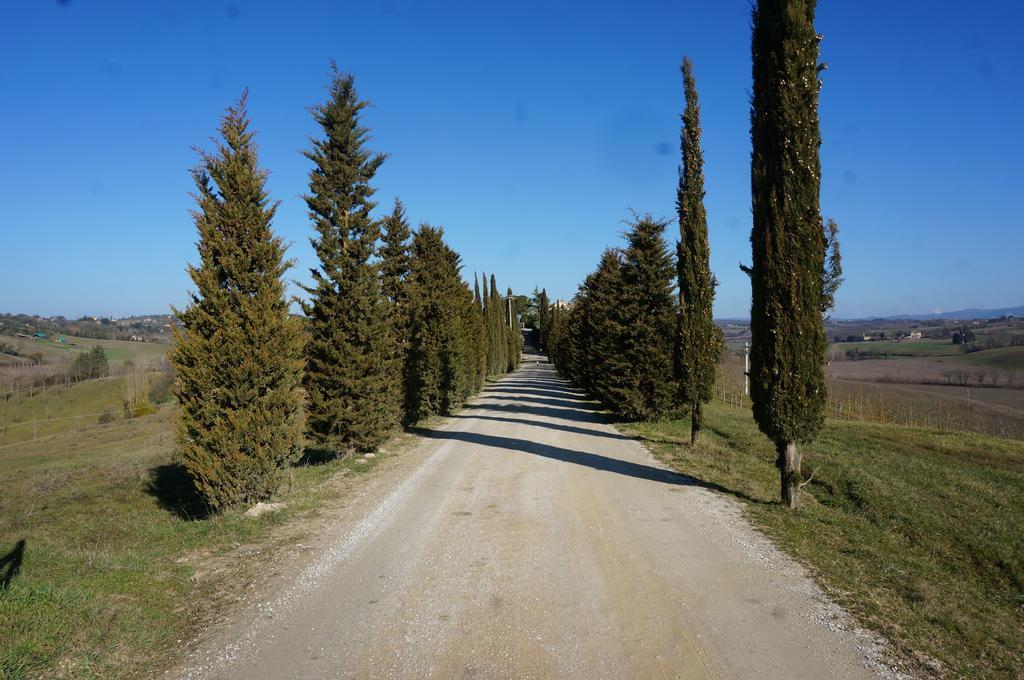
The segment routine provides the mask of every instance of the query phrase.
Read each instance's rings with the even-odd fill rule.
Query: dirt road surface
[[[663,469],[641,445],[615,431],[540,358],[528,357],[521,370],[496,384],[410,452],[395,458],[323,531],[315,544],[274,587],[210,632],[170,677],[270,679],[295,678],[862,678],[890,674],[879,658],[880,644],[853,627],[848,617],[825,597],[801,569],[747,525],[735,500]]]

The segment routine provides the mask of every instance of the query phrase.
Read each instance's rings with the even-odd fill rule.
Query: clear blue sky
[[[694,60],[702,102],[712,265],[720,280],[716,315],[747,316],[750,286],[736,263],[749,261],[749,6],[747,2],[320,2],[28,0],[5,3],[0,11],[0,248],[0,311],[76,315],[162,312],[186,299],[186,263],[196,259],[188,170],[197,160],[190,147],[208,144],[223,109],[246,88],[271,193],[283,202],[274,227],[291,245],[299,280],[315,262],[302,200],[309,164],[299,155],[316,129],[305,107],[325,99],[330,59],[355,74],[361,95],[375,104],[366,117],[374,149],[391,154],[377,176],[381,209],[401,195],[413,220],[442,224],[469,272],[484,269],[520,293],[544,285],[554,297],[568,298],[608,244],[617,244],[629,209],[673,217],[682,89],[677,65],[685,52]],[[1024,52],[1020,40],[1024,6],[1017,0],[969,3],[940,0],[837,2],[820,2],[817,24],[828,69],[822,94],[823,212],[840,223],[847,282],[838,296],[838,317],[1024,304],[1024,211]]]

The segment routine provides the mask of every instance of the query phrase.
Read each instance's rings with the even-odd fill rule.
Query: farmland
[[[169,345],[161,343],[134,342],[130,341],[86,338],[71,336],[60,336],[56,339],[30,338],[6,335],[0,335],[0,345],[16,350],[20,356],[0,353],[0,365],[21,365],[32,362],[33,357],[37,356],[43,363],[52,364],[68,362],[76,355],[95,346],[101,346],[110,362],[116,366],[129,361],[137,365],[157,366],[163,363]],[[64,338],[66,342],[61,342],[58,338]]]

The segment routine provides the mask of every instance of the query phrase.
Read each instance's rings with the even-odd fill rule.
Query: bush
[[[103,348],[100,346],[94,346],[91,350],[82,353],[77,356],[70,369],[71,378],[78,381],[109,376],[109,364]]]

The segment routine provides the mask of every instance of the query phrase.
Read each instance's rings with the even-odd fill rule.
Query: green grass
[[[23,389],[16,398],[13,394],[6,400],[0,398],[0,446],[53,435],[97,422],[100,415],[106,413],[109,419],[124,417],[122,388],[124,379],[118,378],[85,381],[68,386],[60,385],[35,389],[29,397]],[[150,384],[154,386],[162,374],[150,374]],[[43,421],[33,427],[32,421]]]
[[[31,338],[21,338],[14,336],[0,335],[0,342],[4,342],[18,349],[21,354],[27,357],[37,353],[41,354],[44,362],[50,363],[68,359],[80,352],[88,350],[97,345],[102,346],[107,359],[112,362],[120,362],[131,361],[138,365],[158,365],[169,349],[171,345],[158,343],[144,343],[116,340],[81,338],[73,336],[64,336],[68,342],[62,344],[56,340],[57,336],[45,339]]]
[[[963,355],[961,362],[1001,370],[1017,370],[1024,371],[1024,345],[1015,347],[1010,347],[991,349],[968,353]]]
[[[183,515],[193,505],[184,491],[181,467],[175,463],[169,410],[157,415],[105,424],[0,449],[0,558],[24,540],[24,559],[8,588],[0,591],[0,675],[5,680],[54,675],[78,678],[153,677],[173,660],[182,640],[195,633],[231,589],[238,590],[253,576],[239,575],[238,569],[259,570],[260,558],[241,559],[237,546],[271,549],[289,535],[297,541],[307,522],[326,498],[342,494],[340,472],[367,473],[381,458],[362,464],[337,460],[314,466],[292,468],[290,486],[275,499],[288,503],[283,511],[248,520],[236,512],[194,521]]]
[[[950,676],[1019,678],[1024,664],[1024,442],[964,433],[950,433],[887,425],[830,421],[816,442],[805,446],[804,473],[817,472],[804,491],[804,507],[793,513],[777,504],[779,480],[774,465],[774,449],[756,427],[748,410],[710,404],[706,431],[695,450],[682,443],[688,441],[689,420],[623,425],[623,430],[647,440],[655,454],[677,470],[725,489],[745,503],[747,516],[786,551],[811,568],[823,585],[865,625],[886,634],[902,657],[927,676],[935,674],[927,659],[938,659]]]
[[[898,342],[880,341],[841,343],[835,343],[831,347],[842,351],[855,350],[877,354],[887,354],[891,356],[928,357],[956,356],[961,354],[960,346],[955,345],[948,341],[910,341]]]

